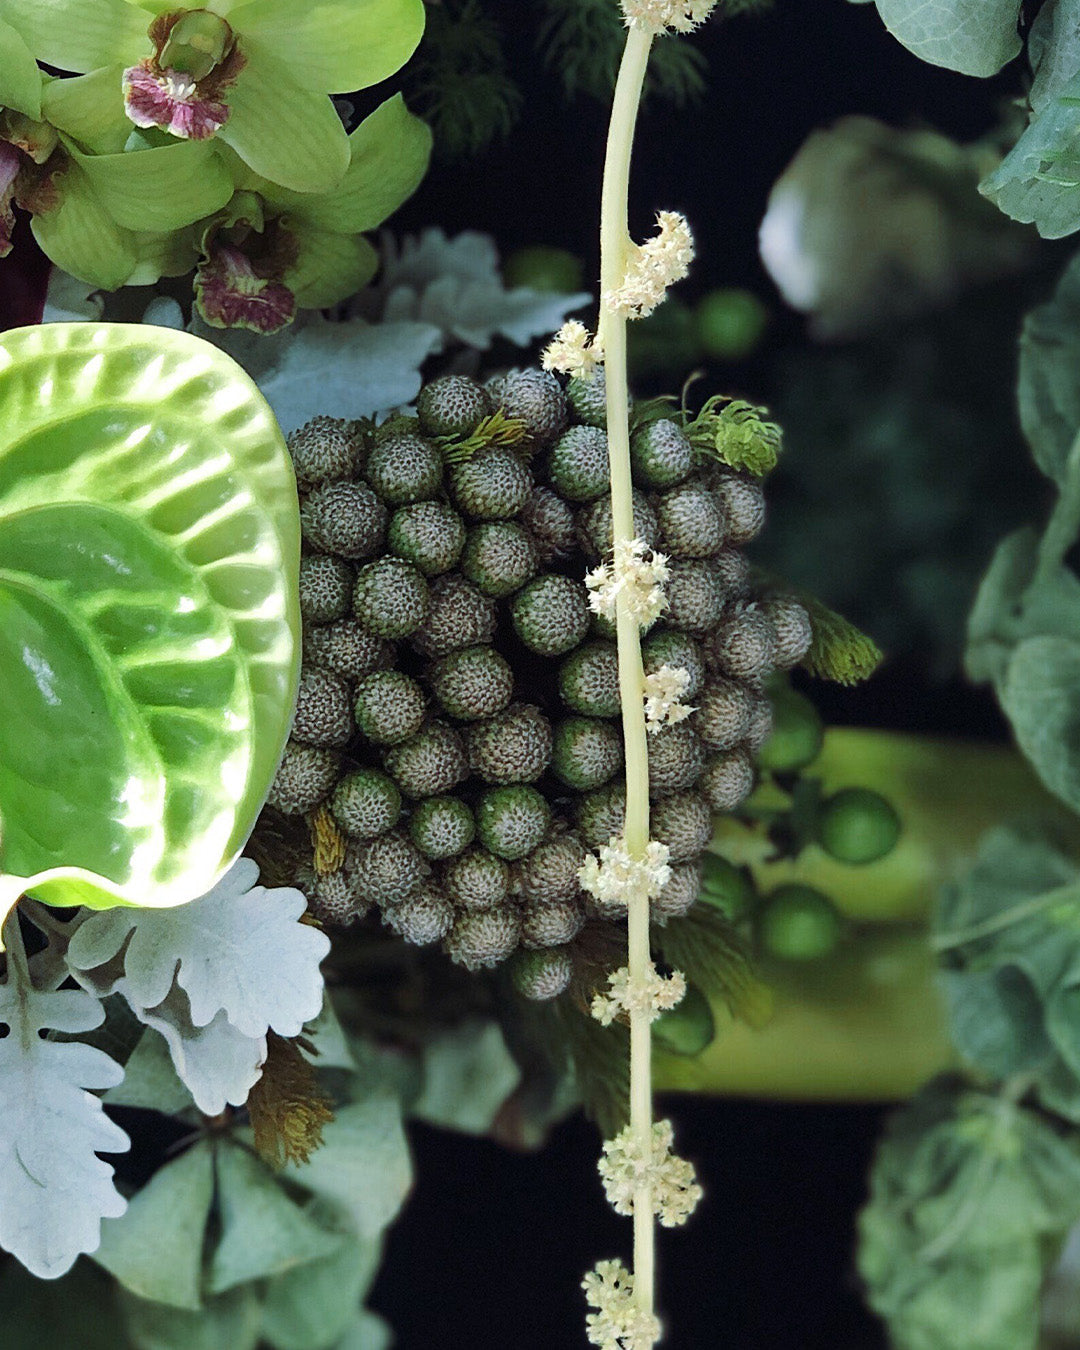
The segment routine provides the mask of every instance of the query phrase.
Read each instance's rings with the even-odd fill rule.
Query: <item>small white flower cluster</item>
[[[556,371],[587,380],[591,378],[604,359],[603,346],[600,336],[593,336],[583,323],[575,319],[569,319],[558,331],[541,356],[541,365],[545,371]]]
[[[622,6],[627,26],[641,28],[660,36],[668,27],[678,32],[689,32],[703,23],[715,7],[717,0],[622,0]]]
[[[694,254],[693,240],[687,221],[680,213],[660,211],[657,218],[660,233],[641,245],[634,245],[625,275],[620,285],[602,296],[603,304],[612,311],[630,318],[643,318],[652,313],[664,299],[668,287],[686,277]]]
[[[612,621],[616,619],[619,595],[624,595],[631,615],[636,618],[641,627],[647,627],[661,614],[667,603],[662,585],[670,575],[666,555],[655,551],[646,559],[646,545],[642,539],[618,540],[614,546],[612,563],[603,563],[585,574],[585,584],[590,592],[589,605],[594,612]]]
[[[587,1302],[599,1311],[586,1316],[587,1337],[590,1343],[604,1350],[649,1350],[659,1341],[661,1329],[657,1318],[637,1308],[634,1301],[633,1275],[617,1260],[598,1262],[594,1271],[589,1272],[581,1283]]]
[[[633,979],[625,966],[608,975],[608,992],[595,994],[590,1007],[591,1015],[604,1026],[609,1026],[622,1012],[628,1014],[641,1010],[648,1011],[650,1022],[655,1021],[662,1013],[675,1007],[685,997],[686,981],[682,972],[674,971],[668,978],[661,975],[650,961],[647,976],[643,979]]]
[[[618,1214],[633,1215],[635,1194],[643,1185],[651,1188],[654,1213],[664,1227],[676,1227],[685,1222],[701,1198],[702,1189],[696,1182],[693,1164],[672,1154],[673,1130],[670,1120],[653,1123],[648,1157],[644,1155],[628,1125],[614,1139],[605,1141],[598,1166],[607,1198]]]
[[[599,859],[590,853],[577,874],[583,888],[591,894],[603,905],[612,904],[629,905],[632,899],[641,896],[651,899],[659,895],[671,876],[668,846],[651,840],[646,847],[644,857],[635,859],[630,854],[622,836],[613,836],[608,845],[601,847]]]
[[[644,689],[647,730],[651,735],[659,732],[662,727],[680,722],[690,716],[695,709],[679,701],[689,686],[691,679],[690,672],[685,669],[662,664],[655,672],[645,677]]]

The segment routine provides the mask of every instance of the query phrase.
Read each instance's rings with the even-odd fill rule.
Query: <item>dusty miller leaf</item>
[[[98,1000],[81,990],[46,992],[13,983],[9,965],[9,982],[0,988],[0,1020],[10,1031],[0,1042],[0,1082],[4,1082],[4,1108],[0,1116],[0,1246],[14,1255],[38,1278],[54,1278],[68,1271],[80,1253],[95,1251],[99,1243],[101,1219],[122,1215],[126,1204],[112,1183],[113,1169],[96,1154],[125,1152],[129,1147],[128,1135],[106,1117],[99,1100],[89,1091],[115,1086],[124,1071],[102,1051],[75,1041],[43,1040],[39,1033],[49,1030],[69,1034],[88,1031],[101,1024],[105,1012]]]
[[[993,75],[1020,52],[1021,44],[1017,30],[1020,8],[1019,0],[877,0],[878,10],[885,25],[902,44],[924,61],[969,75],[984,77]]]
[[[1016,144],[998,167],[980,185],[980,191],[991,200],[1007,215],[1024,223],[1033,223],[1042,237],[1050,239],[1061,238],[1080,229],[1080,156],[1076,148],[1077,135],[1080,130],[1080,75],[1075,75],[1032,119]]]

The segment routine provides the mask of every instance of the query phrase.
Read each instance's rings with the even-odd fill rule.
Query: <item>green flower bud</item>
[[[407,504],[397,509],[391,519],[387,537],[387,546],[394,554],[410,563],[427,577],[445,573],[457,563],[465,543],[466,533],[464,523],[454,510],[440,501],[423,501]]]
[[[611,642],[591,642],[574,650],[560,665],[558,676],[559,693],[565,703],[574,711],[587,716],[606,717],[618,717],[620,710],[617,646]]]
[[[514,987],[525,997],[537,1001],[545,1001],[555,998],[569,987],[573,972],[573,965],[569,950],[549,948],[544,950],[519,953],[515,960],[513,974]]]
[[[333,672],[314,667],[306,667],[301,674],[292,732],[295,739],[311,745],[330,747],[342,747],[352,736],[354,729],[350,706],[349,691],[346,681]]]
[[[384,556],[362,568],[358,574],[354,591],[353,604],[356,619],[371,632],[388,639],[404,637],[416,630],[429,617],[430,595],[426,581],[417,568],[399,558]]]
[[[330,622],[344,617],[350,608],[355,575],[349,564],[341,558],[326,554],[316,554],[303,557],[300,562],[299,579],[299,595],[301,614],[305,621],[316,624]]]
[[[468,762],[461,739],[452,728],[442,722],[432,722],[415,735],[389,749],[384,756],[385,767],[397,783],[404,795],[413,799],[443,794],[450,791],[468,776]]]
[[[574,717],[558,723],[554,731],[552,762],[552,772],[567,786],[583,791],[595,789],[610,779],[622,765],[622,740],[620,732],[614,723],[596,718]]]
[[[300,518],[303,537],[313,548],[352,559],[360,559],[374,554],[383,542],[387,519],[386,507],[367,486],[352,482],[328,482],[314,487],[300,507]]]
[[[422,687],[414,680],[397,669],[373,672],[358,682],[355,695],[354,712],[356,725],[368,739],[378,744],[392,744],[403,741],[417,733],[423,723],[426,711],[426,700]]]
[[[442,875],[443,885],[456,904],[469,911],[487,910],[501,904],[509,895],[510,869],[504,860],[478,847],[472,847],[445,864]]]
[[[480,450],[450,470],[450,480],[453,493],[459,509],[469,518],[481,521],[505,519],[517,516],[533,491],[533,476],[520,457],[505,447],[491,446]]]
[[[787,687],[774,690],[771,697],[774,721],[772,733],[757,755],[759,765],[774,772],[785,773],[797,772],[812,762],[821,750],[824,734],[822,721],[812,702],[801,694]]]
[[[475,823],[472,812],[466,803],[454,796],[437,796],[418,802],[413,811],[409,824],[410,837],[421,853],[432,860],[440,860],[456,856],[469,846],[475,835]]]
[[[401,813],[401,795],[396,784],[385,774],[375,769],[365,768],[349,774],[338,783],[331,798],[331,811],[336,821],[347,834],[357,839],[370,839],[393,828]]]
[[[481,796],[476,811],[477,835],[480,843],[491,853],[511,861],[524,857],[537,847],[546,833],[551,820],[551,812],[546,800],[536,789],[521,785],[492,788]]]
[[[689,477],[695,466],[693,447],[679,425],[671,419],[661,419],[650,423],[636,431],[631,438],[631,460],[634,476],[637,481],[650,487],[663,488],[672,487]]]
[[[482,386],[468,376],[451,374],[439,378],[425,385],[417,399],[416,409],[420,426],[427,435],[438,437],[443,436],[468,437],[492,410],[490,399]]]
[[[504,711],[467,729],[465,733],[471,767],[478,776],[488,783],[505,784],[533,782],[542,775],[550,761],[552,749],[552,732],[549,722],[535,706],[516,703]]]
[[[654,1044],[667,1052],[690,1057],[700,1054],[712,1043],[716,1034],[715,1020],[708,1000],[697,986],[692,984],[687,986],[683,999],[673,1008],[661,1013],[651,1027]]]
[[[532,650],[543,656],[561,655],[579,644],[588,632],[589,612],[584,585],[567,577],[549,573],[536,578],[522,589],[511,603],[511,615],[515,630],[523,643]]]
[[[509,662],[489,645],[479,645],[454,651],[429,668],[427,677],[435,696],[448,714],[461,720],[470,721],[490,717],[506,708],[513,692],[514,678]]]
[[[291,740],[287,745],[268,795],[269,804],[284,814],[291,815],[307,814],[322,802],[332,789],[340,768],[340,758],[333,750],[301,744]]]
[[[405,431],[378,438],[368,457],[365,473],[368,482],[383,501],[394,506],[431,498],[437,493],[442,482],[443,469],[441,456],[431,443],[417,435]]]
[[[514,906],[502,905],[486,911],[459,914],[445,943],[445,948],[452,961],[472,971],[497,965],[509,958],[517,948],[521,925],[520,911]]]
[[[479,524],[469,531],[460,564],[462,573],[484,593],[494,597],[506,596],[519,589],[536,572],[538,563],[535,549],[528,535],[522,527],[514,522],[496,521]]]
[[[553,447],[548,463],[548,474],[552,485],[561,496],[575,502],[589,502],[610,490],[610,468],[606,432],[598,428],[586,426],[572,426],[563,432]]]

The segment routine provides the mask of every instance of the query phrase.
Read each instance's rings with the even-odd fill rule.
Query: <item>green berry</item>
[[[342,677],[332,672],[316,667],[305,667],[301,674],[292,730],[292,737],[307,744],[328,747],[342,747],[352,736],[354,729],[351,711],[348,685]]]
[[[661,549],[669,555],[686,558],[711,558],[719,552],[725,541],[725,522],[714,496],[701,481],[690,481],[661,494],[657,506],[657,515],[661,536]]]
[[[578,421],[586,425],[602,428],[606,428],[606,377],[603,367],[597,367],[589,378],[575,377],[569,380],[566,392],[567,400]]]
[[[362,441],[355,423],[319,415],[288,435],[287,444],[292,460],[298,486],[302,490],[307,490],[320,483],[353,478],[358,469],[362,453]]]
[[[776,632],[768,617],[755,602],[738,601],[728,607],[721,621],[709,635],[705,643],[706,660],[710,668],[732,677],[754,681],[765,678],[773,670],[776,647]]]
[[[332,750],[289,741],[268,794],[269,804],[286,815],[305,814],[320,804],[330,792],[337,778],[340,765],[339,756]]]
[[[304,632],[304,654],[312,663],[334,671],[350,679],[357,679],[377,669],[386,668],[393,664],[394,650],[391,644],[371,633],[353,619],[345,619],[325,626],[313,627]]]
[[[690,681],[682,697],[684,701],[690,702],[696,699],[702,688],[705,678],[705,666],[704,657],[700,644],[686,633],[667,629],[661,629],[650,634],[642,644],[643,669],[646,675],[654,674],[664,665],[686,671],[690,677]]]
[[[384,540],[387,518],[386,508],[370,488],[354,482],[343,481],[321,484],[309,493],[299,510],[303,537],[313,548],[352,559],[367,557],[376,552]]]
[[[758,753],[758,762],[763,768],[780,773],[796,772],[811,763],[819,753],[824,739],[824,728],[820,717],[812,702],[800,693],[785,687],[772,692],[773,724],[772,733]]]
[[[392,553],[414,565],[420,572],[429,577],[445,573],[457,563],[465,543],[466,531],[460,516],[447,504],[437,501],[421,501],[407,504],[397,509],[391,519],[387,535],[387,547]]]
[[[708,683],[698,697],[691,724],[706,746],[713,750],[729,750],[743,740],[749,728],[752,705],[752,691],[743,683],[718,676]]]
[[[701,1053],[715,1040],[716,1030],[714,1015],[708,1000],[697,986],[690,984],[687,988],[683,998],[675,1007],[661,1013],[652,1024],[652,1036],[657,1046],[670,1053],[692,1057]]]
[[[518,636],[527,647],[543,656],[561,655],[579,644],[587,634],[589,626],[589,609],[583,584],[565,576],[549,573],[538,577],[522,588],[511,604],[511,617]]]
[[[660,419],[643,426],[632,435],[630,448],[632,468],[636,480],[645,485],[658,488],[671,488],[690,476],[695,466],[694,452],[689,440],[677,423],[669,419]]]
[[[649,750],[648,759],[650,795],[657,798],[694,785],[704,766],[705,753],[703,743],[691,728],[684,723],[665,726],[649,738]]]
[[[521,910],[522,923],[520,941],[522,948],[537,949],[563,947],[577,936],[585,922],[584,906],[576,899],[545,904],[535,903],[526,903]]]
[[[727,541],[734,545],[742,545],[750,542],[759,534],[764,525],[766,509],[763,488],[758,480],[740,475],[721,475],[712,491],[725,522]]]
[[[496,966],[510,957],[517,948],[521,925],[520,913],[516,906],[502,905],[483,912],[458,914],[444,947],[452,961],[471,971]]]
[[[689,913],[698,898],[701,882],[701,859],[691,862],[672,866],[671,875],[659,894],[650,901],[650,916],[653,923],[663,926],[670,920],[682,918]]]
[[[480,521],[506,519],[517,516],[528,500],[533,488],[532,474],[520,457],[505,447],[491,446],[478,451],[450,470],[450,483],[458,508],[469,518]]]
[[[739,746],[711,759],[698,780],[697,787],[714,811],[735,811],[751,793],[754,785],[754,770],[750,757],[745,748]]]
[[[488,383],[487,387],[494,403],[503,409],[505,416],[524,422],[526,430],[526,439],[519,446],[531,453],[554,440],[565,426],[567,418],[566,398],[558,381],[550,373],[534,368],[514,370]]]
[[[730,594],[724,583],[722,571],[715,566],[715,560],[702,561],[678,560],[671,564],[670,575],[665,585],[667,604],[664,614],[664,622],[670,627],[698,634],[707,632],[719,623]]]
[[[578,512],[576,519],[579,542],[587,553],[594,558],[608,555],[613,547],[612,513],[610,497],[604,496]],[[633,493],[633,512],[635,536],[640,539],[651,549],[659,546],[659,527],[655,511],[645,494],[635,489]]]
[[[706,355],[718,361],[732,361],[743,360],[755,350],[761,340],[768,322],[768,311],[759,299],[750,291],[740,288],[718,288],[705,295],[698,303],[694,312],[694,326],[701,346]]]
[[[461,572],[485,594],[495,597],[506,596],[519,589],[536,572],[538,563],[535,549],[526,531],[515,522],[495,521],[478,524],[469,531],[461,560]]]
[[[581,259],[564,249],[545,245],[534,245],[516,249],[503,261],[502,272],[504,284],[510,288],[525,287],[541,292],[562,295],[569,295],[582,289],[584,266]]]
[[[579,791],[587,791],[597,788],[610,779],[622,764],[622,737],[614,722],[594,718],[574,717],[556,724],[553,741],[552,771],[561,782]]]
[[[430,609],[427,619],[411,636],[411,644],[424,655],[435,658],[443,656],[455,649],[492,641],[496,625],[495,603],[455,572],[435,578],[430,587]]]
[[[818,890],[802,884],[792,883],[777,888],[767,898],[758,916],[758,930],[763,949],[774,958],[792,961],[813,961],[828,955],[835,949],[842,933],[842,919],[830,900]]]
[[[547,565],[557,559],[565,558],[574,548],[576,543],[576,528],[572,508],[559,496],[548,487],[536,487],[519,513],[519,521],[529,532],[542,565]]]
[[[610,490],[610,472],[607,437],[605,430],[588,426],[572,426],[561,435],[552,449],[548,464],[548,474],[552,485],[562,497],[575,502],[589,502]]]
[[[471,843],[475,835],[475,823],[472,812],[466,803],[454,796],[435,796],[422,801],[415,806],[409,824],[410,837],[422,854],[431,859],[441,860],[458,855]]]
[[[515,704],[495,716],[470,726],[465,732],[471,768],[482,780],[494,784],[532,783],[542,775],[551,759],[552,747],[552,733],[550,723],[537,708],[528,704]]]
[[[368,739],[378,744],[392,744],[403,741],[417,733],[423,723],[426,711],[426,701],[423,689],[415,680],[398,670],[376,671],[360,680],[355,688],[354,715],[357,727]]]
[[[418,890],[430,875],[430,867],[412,843],[399,831],[391,831],[355,847],[356,867],[361,876],[365,893],[372,901],[380,906],[399,904]]]
[[[443,469],[441,456],[432,443],[417,435],[405,431],[378,438],[368,457],[365,472],[365,478],[381,499],[389,505],[396,506],[433,497],[441,486]]]
[[[384,756],[385,766],[406,797],[415,799],[448,793],[468,776],[468,763],[464,747],[458,734],[446,724],[436,721],[430,723],[415,735],[391,747]]]
[[[299,577],[299,595],[301,615],[309,623],[325,623],[342,618],[349,611],[354,581],[354,572],[350,565],[342,559],[329,554],[316,554],[303,557],[300,562]]]
[[[521,858],[532,852],[542,840],[551,821],[551,812],[546,800],[535,788],[520,785],[491,788],[481,796],[476,811],[477,835],[480,843],[491,853],[511,861]]]
[[[573,900],[581,890],[578,873],[585,860],[585,847],[575,833],[561,830],[545,840],[516,866],[517,886],[524,900],[545,905]]]
[[[625,788],[623,780],[618,780],[576,799],[574,807],[577,827],[586,848],[595,851],[608,844],[612,838],[622,834],[625,823]]]
[[[471,721],[489,717],[501,711],[509,704],[514,684],[513,672],[505,658],[489,645],[458,649],[431,666],[427,674],[428,681],[438,701],[448,714],[461,720]]]
[[[511,876],[509,867],[504,860],[478,847],[471,847],[444,865],[442,877],[444,887],[456,904],[469,911],[484,911],[501,904],[508,896]]]
[[[863,788],[848,788],[837,792],[825,800],[820,809],[817,822],[817,840],[828,854],[837,860],[852,864],[866,864],[877,860],[889,853],[896,846],[901,830],[900,818],[890,803],[877,793]]]
[[[430,597],[428,585],[420,571],[411,564],[399,558],[384,556],[360,569],[354,591],[353,606],[356,619],[373,634],[389,639],[407,636],[423,624],[430,611]]]
[[[703,870],[699,897],[701,901],[719,910],[733,923],[737,923],[749,915],[755,906],[757,897],[753,882],[746,867],[737,867],[726,859],[707,851],[701,859]]]
[[[766,597],[760,604],[761,609],[771,623],[776,634],[776,647],[773,662],[778,669],[787,670],[799,663],[809,651],[813,638],[813,629],[808,613],[802,604],[792,596],[775,594]]]
[[[617,717],[621,708],[618,678],[618,655],[615,643],[602,641],[589,643],[574,650],[560,665],[557,679],[560,696],[569,708],[586,716]]]
[[[520,952],[514,963],[513,978],[515,987],[522,996],[535,1001],[545,1001],[555,998],[569,987],[573,973],[573,963],[569,951],[565,949],[548,948],[543,950]]]
[[[676,864],[692,861],[706,848],[713,835],[712,811],[704,798],[693,790],[674,793],[655,803],[651,813],[650,832],[653,838],[666,845],[670,852],[669,863]]]
[[[375,769],[365,768],[349,774],[338,783],[331,799],[331,810],[336,821],[347,834],[357,839],[370,839],[393,828],[401,813],[401,794],[396,784],[385,774]]]
[[[417,398],[416,411],[421,428],[428,435],[437,437],[442,436],[468,437],[491,411],[490,399],[481,385],[468,376],[451,374],[439,378],[425,385]]]
[[[442,940],[449,934],[454,922],[454,908],[448,897],[435,886],[426,883],[400,902],[382,906],[383,921],[406,942],[413,945],[426,946]]]

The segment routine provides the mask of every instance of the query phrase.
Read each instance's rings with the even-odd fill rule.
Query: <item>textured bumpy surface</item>
[[[533,998],[551,998],[567,987],[592,927],[621,919],[582,891],[577,875],[588,850],[597,850],[622,831],[624,806],[617,658],[611,625],[590,611],[584,577],[611,545],[606,434],[599,392],[530,368],[500,375],[483,386],[460,375],[433,381],[419,396],[417,419],[395,419],[381,428],[317,418],[289,439],[304,491],[305,679],[293,740],[271,793],[271,805],[288,814],[327,811],[346,845],[308,888],[314,912],[327,923],[350,923],[377,905],[385,922],[410,943],[442,943],[452,959],[472,970],[514,957],[517,988]],[[676,421],[664,420],[637,428],[633,449],[639,534],[671,560],[667,610],[643,638],[646,675],[674,667],[690,677],[682,701],[697,711],[649,737],[655,836],[671,849],[672,879],[654,906],[657,923],[685,914],[697,897],[700,855],[711,837],[713,810],[734,810],[753,786],[752,756],[769,732],[771,713],[761,682],[801,658],[811,637],[805,614],[791,597],[755,596],[740,546],[755,536],[765,519],[760,483],[700,459]],[[343,688],[352,723],[343,736]]]

